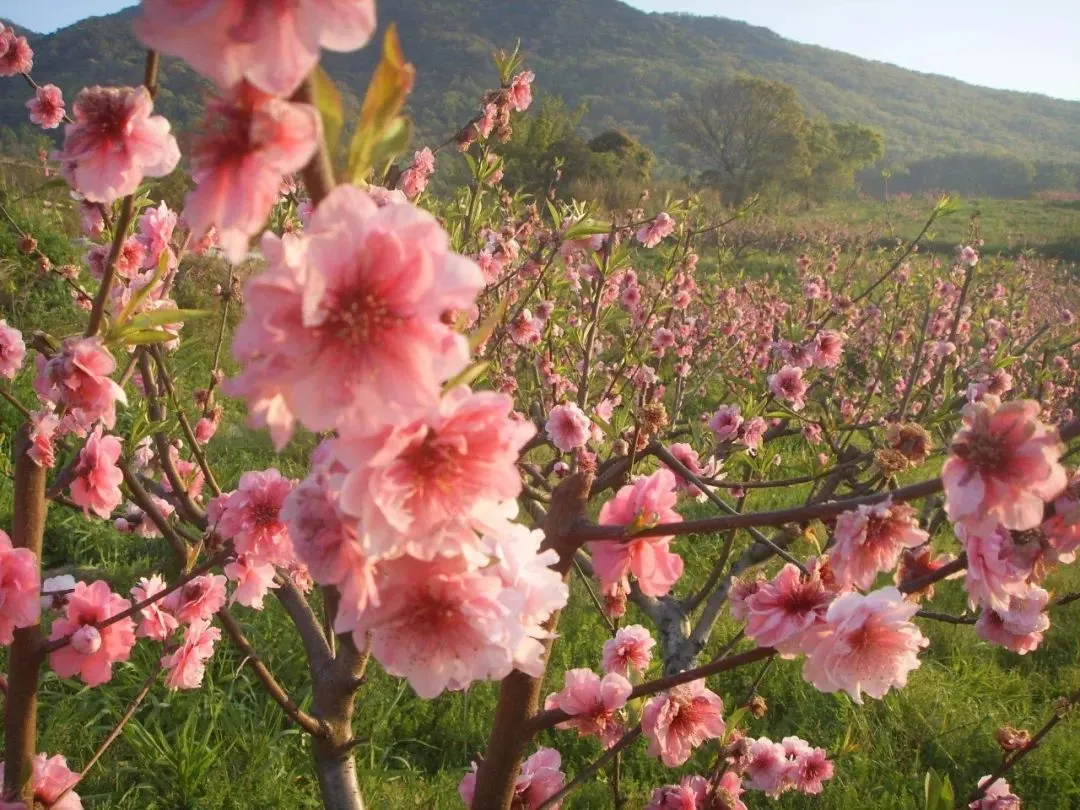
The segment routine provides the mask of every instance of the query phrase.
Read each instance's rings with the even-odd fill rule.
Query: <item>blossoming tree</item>
[[[823,257],[800,256],[794,292],[769,279],[726,279],[697,252],[721,244],[721,228],[693,199],[605,214],[583,204],[524,200],[503,189],[499,146],[512,136],[513,114],[531,106],[533,77],[516,53],[497,57],[500,85],[480,98],[475,116],[438,148],[423,148],[398,170],[411,130],[401,111],[415,76],[391,27],[348,145],[339,95],[319,63],[320,50],[349,51],[368,45],[377,28],[373,0],[299,0],[293,3],[143,0],[134,31],[148,50],[143,86],[83,89],[68,114],[59,88],[34,82],[30,44],[9,29],[0,34],[0,73],[28,81],[30,120],[46,129],[64,123],[63,144],[52,157],[76,197],[89,249],[85,267],[55,267],[27,233],[21,247],[66,286],[86,325],[79,335],[23,331],[0,320],[0,379],[32,378],[33,405],[8,385],[0,390],[21,421],[14,444],[14,522],[0,537],[0,640],[8,649],[2,807],[80,809],[79,784],[154,688],[198,689],[218,644],[228,637],[274,702],[309,737],[323,805],[339,810],[363,807],[352,750],[354,702],[371,660],[426,699],[482,681],[501,681],[486,750],[459,784],[462,802],[477,809],[552,808],[634,745],[674,769],[707,747],[712,765],[652,793],[652,810],[742,808],[745,792],[819,794],[836,770],[828,751],[798,737],[750,737],[748,723],[766,709],[761,696],[726,706],[716,675],[759,662],[792,661],[815,688],[863,702],[906,686],[928,644],[920,622],[954,622],[1019,655],[1038,650],[1054,611],[1077,597],[1054,593],[1054,568],[1072,563],[1080,546],[1080,478],[1066,468],[1067,442],[1080,435],[1068,288],[1034,284],[1022,265],[1006,281],[980,275],[978,250],[966,246],[947,267],[918,255],[919,240],[948,207],[942,202],[917,240],[871,262],[828,243]],[[219,356],[193,404],[180,400],[172,355],[186,323],[209,313],[179,309],[170,295],[187,254],[214,251],[233,267],[248,261],[254,239],[258,267],[244,283],[242,320],[230,344],[240,372],[226,380]],[[42,670],[101,689],[139,643],[161,652],[142,690],[88,763],[36,750],[36,708]],[[70,508],[137,537],[163,537],[173,555],[121,593],[107,581],[43,576],[40,564],[47,509]],[[149,202],[143,181],[170,174],[183,159],[167,120],[154,113],[159,53],[182,58],[216,86],[186,160],[195,183],[181,214]],[[307,477],[294,481],[271,467],[219,482],[208,453],[223,416],[218,396],[238,397],[280,451],[302,430],[318,436]],[[309,665],[312,705],[298,705],[245,636],[244,617],[273,594],[293,624]],[[574,574],[611,636],[547,695],[542,684]],[[1036,735],[1006,734],[1002,766],[970,789],[970,808],[1019,807],[1004,777],[1062,719],[1071,695]],[[455,198],[422,205],[441,150],[464,153],[473,179]],[[597,738],[597,761],[568,777],[557,750],[534,743],[548,729]],[[956,617],[924,608],[939,581],[963,576],[970,611]],[[754,510],[755,492],[797,489],[805,503],[778,510]],[[744,628],[711,655],[704,654],[725,609]],[[219,350],[240,283],[231,268],[220,302]],[[690,582],[683,554],[695,545],[708,549],[707,576]]]

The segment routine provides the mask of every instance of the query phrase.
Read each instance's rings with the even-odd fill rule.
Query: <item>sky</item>
[[[1033,92],[1080,101],[1080,0],[629,0],[630,4],[647,11],[678,11],[727,17],[770,28],[785,37],[925,72],[942,74],[984,86]],[[91,15],[110,13],[133,3],[123,0],[0,0],[0,15],[38,32],[49,32]]]

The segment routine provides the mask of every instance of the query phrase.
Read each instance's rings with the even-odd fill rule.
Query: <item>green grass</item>
[[[775,738],[795,733],[831,751],[838,773],[819,798],[787,795],[777,804],[758,793],[746,796],[748,806],[845,810],[922,808],[922,777],[930,766],[949,775],[961,795],[999,762],[993,731],[1005,723],[1035,729],[1047,718],[1051,699],[1080,687],[1080,602],[1057,611],[1045,645],[1025,658],[982,644],[970,628],[923,622],[931,643],[907,688],[859,708],[848,697],[820,694],[801,679],[799,662],[778,661],[760,686],[770,705],[766,717],[750,723],[749,734]],[[169,693],[159,685],[79,790],[88,809],[145,810],[318,807],[307,742],[260,689],[233,648],[223,642],[209,667],[205,688],[191,693]],[[405,684],[372,667],[370,681],[359,691],[355,734],[364,741],[355,749],[368,806],[375,808],[459,808],[456,785],[472,757],[483,750],[496,690],[490,683],[432,701],[418,701]],[[141,685],[154,659],[153,648],[142,642],[108,687],[90,690],[47,674],[43,687],[39,749],[64,753],[74,769],[84,763]],[[170,554],[162,542],[121,536],[62,507],[51,508],[47,525],[45,565],[50,568],[76,563],[126,590],[138,575],[163,567]],[[0,221],[0,301],[6,317],[18,326],[46,326],[61,334],[78,323],[57,283],[38,275],[16,251],[10,228]],[[1057,730],[1009,779],[1030,808],[1065,810],[1080,806],[1080,740],[1075,723]],[[224,427],[210,446],[210,458],[225,488],[233,486],[242,470],[277,466],[290,476],[303,475],[310,436],[275,456],[266,437],[240,427],[241,406],[230,401]],[[274,600],[262,614],[237,607],[254,643],[278,678],[303,705],[310,703],[306,665],[298,639]],[[571,603],[563,616],[545,691],[557,690],[566,667],[598,666],[606,629],[575,579]],[[627,755],[623,772],[630,808],[642,807],[653,787],[707,767],[712,751],[703,747],[685,767],[672,772],[646,756],[641,743]],[[183,380],[182,397],[204,384],[213,345],[213,318],[191,326],[173,362]],[[600,754],[598,743],[564,732],[545,732],[538,743],[558,747],[571,776]],[[733,710],[744,700],[761,664],[711,679],[710,684]],[[19,207],[53,257],[70,261],[72,248],[55,232],[53,215]],[[700,581],[718,541],[697,537],[676,544],[688,563],[687,581]],[[571,808],[609,808],[612,802],[603,775],[575,795]],[[178,292],[181,306],[205,306],[213,277],[195,273]],[[748,509],[766,509],[796,502],[801,490],[752,494]],[[941,585],[941,609],[959,613],[964,598],[959,582]],[[1049,582],[1059,591],[1080,589],[1080,569],[1055,573]],[[11,485],[0,477],[0,526],[11,526]],[[727,618],[717,628],[706,656],[720,647],[737,629]],[[17,423],[15,410],[0,403],[0,436],[10,435]],[[14,390],[30,402],[27,374]],[[708,508],[690,504],[685,515],[707,514]],[[1033,222],[1049,215],[1032,209]],[[632,607],[627,622],[639,620]]]
[[[973,223],[986,243],[981,250],[985,253],[1014,255],[1026,250],[1034,250],[1048,258],[1058,258],[1080,263],[1080,202],[1063,202],[1031,200],[960,199],[957,212],[938,221],[928,237],[927,249],[937,252],[951,253],[957,246],[969,242]],[[890,235],[907,240],[914,238],[924,225],[932,202],[926,198],[892,201],[887,205],[881,201],[835,202],[805,212],[791,211],[784,221],[793,228],[843,228],[855,234]]]

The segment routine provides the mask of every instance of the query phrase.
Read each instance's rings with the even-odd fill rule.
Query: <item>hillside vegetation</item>
[[[667,126],[669,102],[705,82],[742,72],[792,84],[809,114],[871,126],[885,133],[887,162],[895,163],[954,153],[1004,154],[1032,161],[1080,161],[1080,104],[1035,95],[982,88],[787,40],[768,30],[728,19],[669,14],[648,14],[613,0],[398,0],[380,7],[381,26],[396,23],[419,74],[410,110],[423,140],[443,139],[471,115],[489,74],[492,48],[511,47],[519,37],[542,91],[588,107],[583,124],[593,134],[615,128],[626,131],[668,161],[685,160]],[[128,23],[134,11],[88,19],[50,35],[29,35],[36,53],[34,73],[60,86],[68,97],[86,84],[132,82],[140,76],[141,62]],[[196,123],[204,86],[188,68],[166,59],[160,108],[182,129]],[[378,52],[370,48],[349,55],[328,54],[327,67],[354,99],[363,92]],[[0,127],[16,128],[25,123],[25,86],[11,81],[0,86]]]

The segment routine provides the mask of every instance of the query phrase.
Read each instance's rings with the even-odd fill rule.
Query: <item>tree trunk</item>
[[[543,681],[516,670],[502,681],[496,712],[484,757],[479,767],[472,807],[476,810],[509,810],[514,797],[514,788],[526,747],[534,735],[525,724],[537,711]],[[559,485],[552,494],[551,503],[544,526],[545,540],[541,549],[555,549],[560,559],[553,569],[567,578],[580,543],[574,540],[573,532],[585,519],[588,500],[593,483],[593,473],[578,472]],[[560,614],[556,611],[545,626],[553,635]],[[545,640],[544,660],[546,661],[553,638]]]
[[[4,799],[23,802],[29,807],[33,806],[33,793],[29,779],[32,758],[36,751],[37,686],[42,659],[40,627],[36,625],[28,628],[16,629],[10,654],[10,667],[4,713],[5,758],[3,780],[6,789]],[[46,470],[33,462],[26,453],[29,446],[28,426],[24,425],[18,432],[15,442],[14,520],[12,536],[13,547],[29,549],[37,557],[39,568],[47,507],[45,497]]]
[[[313,743],[313,755],[323,806],[327,810],[364,810],[364,804],[359,787],[355,762],[351,750],[342,751],[340,747],[334,745],[331,741],[315,739]]]

